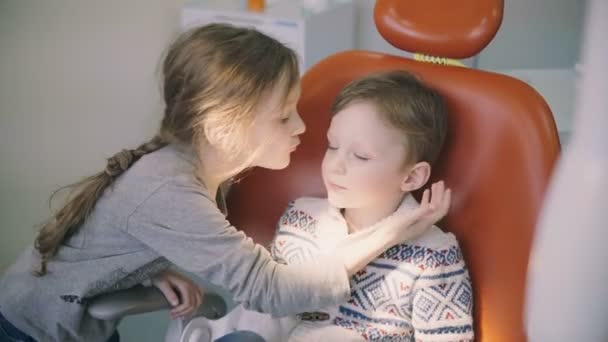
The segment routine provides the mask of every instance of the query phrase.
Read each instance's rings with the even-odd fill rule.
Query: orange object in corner
[[[248,9],[249,11],[260,12],[264,11],[265,7],[265,0],[248,0]]]

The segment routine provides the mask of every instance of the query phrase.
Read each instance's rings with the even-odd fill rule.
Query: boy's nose
[[[345,164],[341,157],[337,156],[332,160],[331,170],[333,173],[341,175],[345,174],[346,172]]]

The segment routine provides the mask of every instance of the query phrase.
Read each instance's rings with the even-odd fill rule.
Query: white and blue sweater
[[[341,305],[327,307],[314,314],[316,321],[302,320],[292,330],[289,341],[434,341],[472,341],[474,337],[472,311],[473,297],[470,279],[461,251],[453,234],[444,232],[434,226],[419,238],[391,247],[365,268],[351,278],[351,298]],[[314,198],[301,198],[291,203],[281,218],[276,236],[271,246],[271,252],[275,259],[290,264],[304,262],[320,252],[331,252],[348,233],[348,227],[340,211],[330,206],[326,199]],[[411,196],[407,196],[401,206],[415,206],[417,201]]]

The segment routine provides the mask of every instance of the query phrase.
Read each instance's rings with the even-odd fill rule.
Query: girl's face
[[[407,157],[403,134],[383,120],[373,104],[366,102],[356,102],[349,105],[334,116],[331,122],[328,132],[328,147],[322,163],[322,175],[327,191],[329,203],[339,208],[364,208],[398,201],[404,194],[403,183],[411,171],[405,166]]]
[[[283,97],[284,91],[284,85],[282,81],[266,98],[262,100],[254,114],[255,118],[252,129],[252,133],[248,138],[248,142],[249,150],[255,155],[251,166],[256,166],[271,169],[282,169],[288,166],[290,162],[290,155],[300,143],[299,135],[305,132],[305,125],[298,113],[296,108],[300,93],[300,88],[299,84],[290,91],[285,102]]]

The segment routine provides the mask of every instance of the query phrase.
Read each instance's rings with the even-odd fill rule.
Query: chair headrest
[[[460,0],[456,1],[436,0],[378,0],[375,5],[374,16],[376,26],[380,34],[392,45],[402,50],[437,56],[462,59],[476,55],[488,45],[498,31],[502,21],[504,5],[504,0]]]

